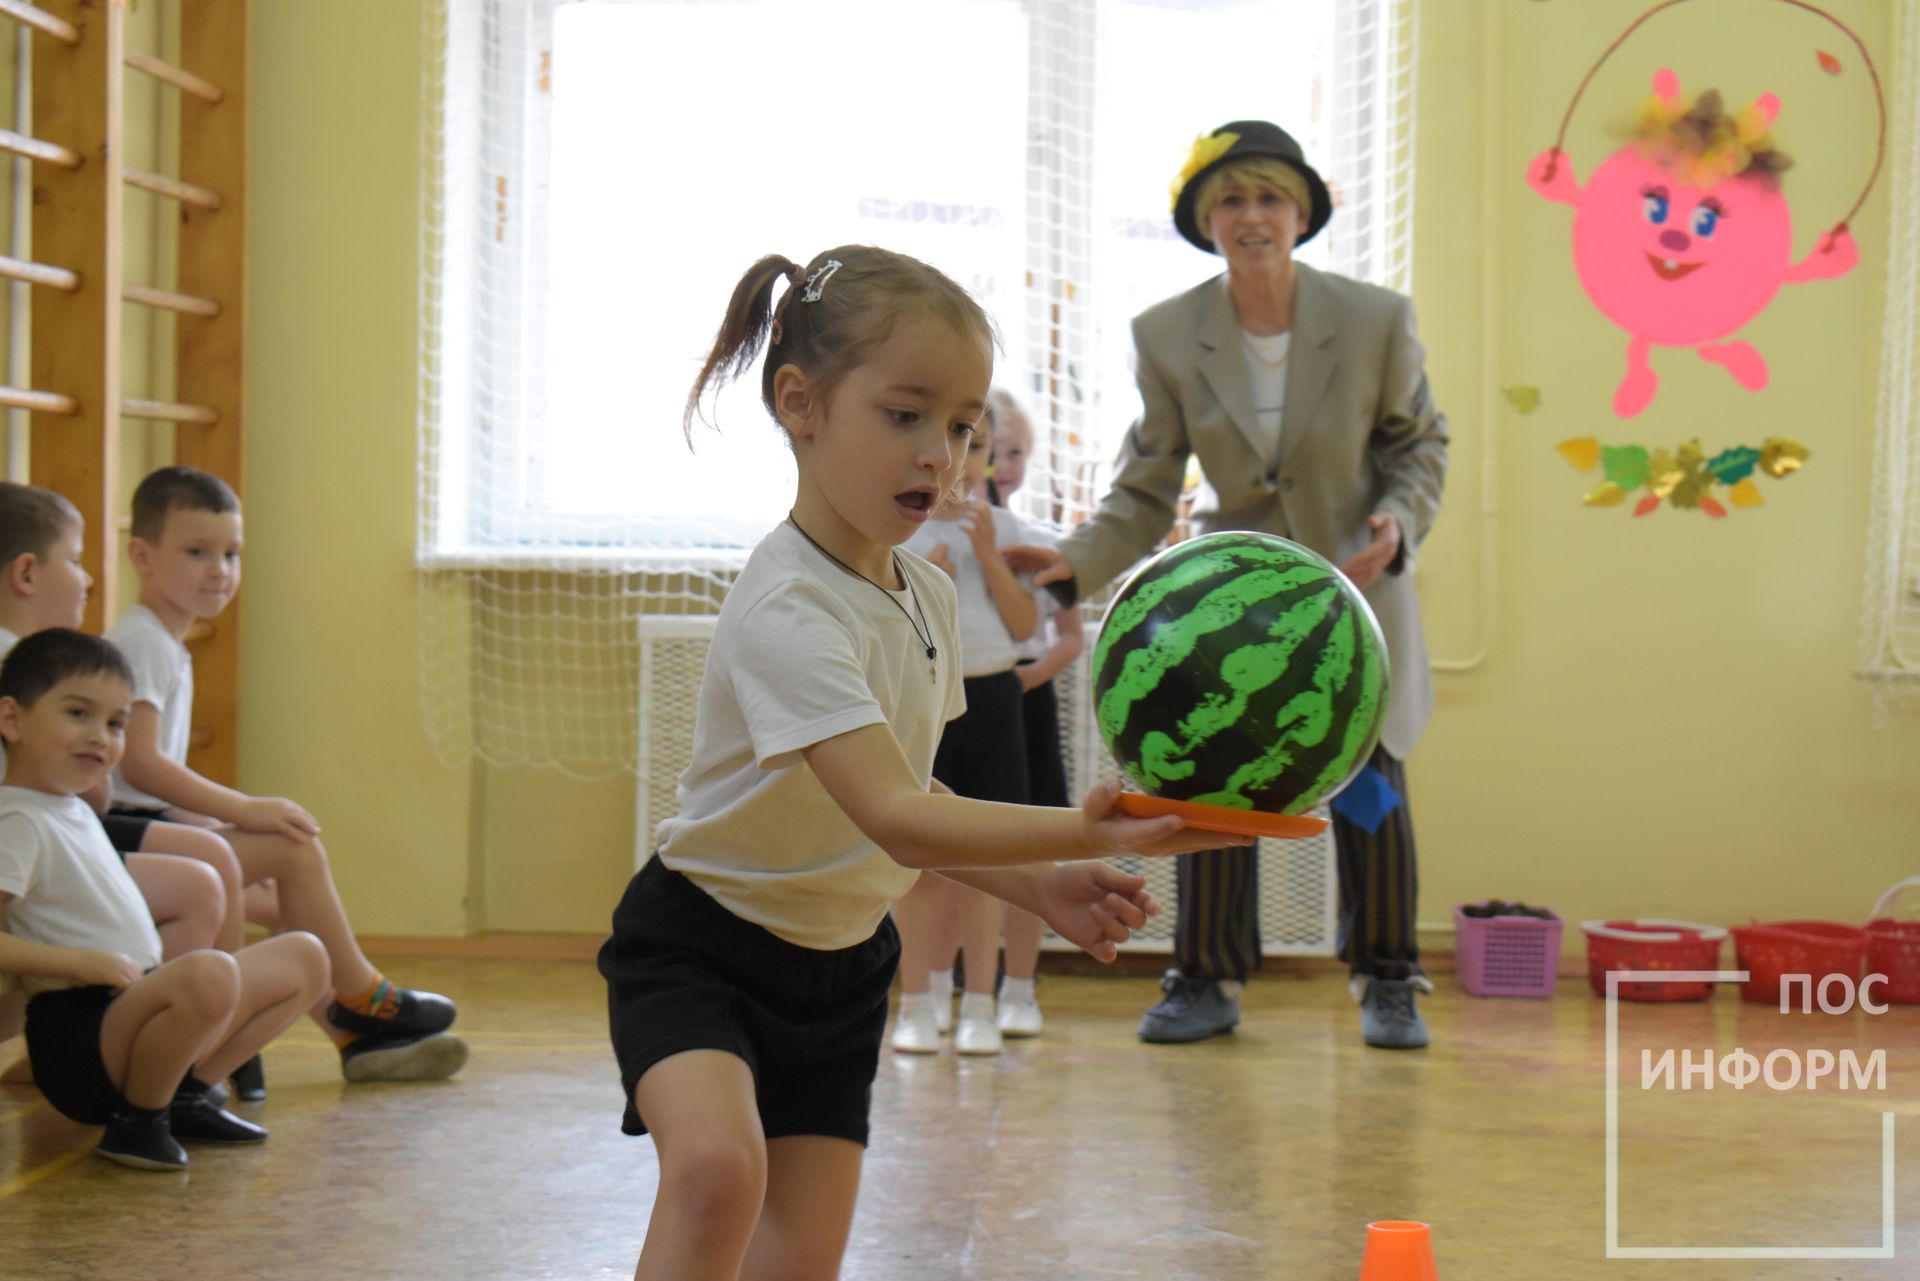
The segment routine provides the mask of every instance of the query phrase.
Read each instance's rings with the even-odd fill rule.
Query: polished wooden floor
[[[1522,1278],[1891,1279],[1920,1271],[1920,1006],[1880,1015],[1790,1017],[1722,995],[1710,1004],[1628,1007],[1622,1019],[1620,1239],[1624,1246],[1876,1247],[1880,1239],[1880,1113],[1899,1114],[1897,1260],[1642,1261],[1605,1259],[1604,1005],[1570,979],[1552,1002],[1476,1001],[1447,978],[1426,1005],[1436,1048],[1412,1054],[1364,1050],[1343,982],[1325,975],[1265,977],[1248,990],[1239,1034],[1191,1047],[1146,1047],[1132,1029],[1157,988],[1145,978],[1043,977],[1048,1034],[992,1059],[886,1057],[875,1088],[875,1135],[844,1277],[861,1281],[963,1278],[1356,1279],[1367,1220],[1410,1217],[1431,1222],[1444,1281],[1518,1281]],[[404,980],[457,995],[474,1060],[458,1080],[430,1086],[345,1086],[319,1033],[304,1026],[268,1052],[271,1099],[247,1110],[274,1131],[263,1149],[197,1152],[186,1176],[126,1172],[91,1155],[98,1132],[65,1123],[29,1090],[0,1090],[0,1277],[39,1281],[393,1278],[621,1278],[631,1275],[657,1175],[650,1143],[618,1134],[619,1092],[603,1030],[603,987],[582,960],[403,959],[390,966]],[[1887,1090],[1641,1090],[1640,1049],[1887,1049]]]

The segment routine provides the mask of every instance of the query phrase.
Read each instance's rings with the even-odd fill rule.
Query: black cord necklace
[[[892,553],[893,563],[907,590],[919,617],[919,622],[899,603],[894,594],[842,561],[805,531],[790,512],[787,520],[805,540],[840,568],[871,585],[901,612],[923,646],[930,665],[930,679],[937,681],[938,675],[937,663],[938,651],[912,583],[896,553]]]

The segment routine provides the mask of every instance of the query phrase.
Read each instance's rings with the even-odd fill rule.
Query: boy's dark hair
[[[67,628],[56,628],[39,631],[19,641],[0,664],[0,697],[11,697],[25,709],[61,682],[72,677],[106,674],[117,676],[130,687],[134,684],[132,671],[118,648],[102,638]]]
[[[222,514],[240,511],[239,500],[233,489],[220,477],[185,466],[169,466],[156,470],[143,479],[133,494],[131,530],[133,536],[149,543],[158,542],[168,515],[175,510],[200,511]]]
[[[36,486],[0,481],[0,567],[10,565],[23,554],[46,557],[56,540],[81,523],[80,513],[69,500],[56,492]]]
[[[778,367],[791,363],[805,371],[823,397],[830,398],[835,387],[871,348],[885,341],[898,321],[908,315],[928,315],[947,321],[959,333],[974,333],[989,345],[998,345],[994,325],[976,300],[963,288],[934,267],[906,255],[873,246],[845,245],[825,251],[804,267],[781,255],[763,256],[738,282],[719,330],[686,404],[682,425],[691,445],[693,422],[704,394],[744,374],[766,343],[767,355],[761,375],[763,403],[778,421],[772,388]],[[775,287],[784,280],[787,288],[776,307],[773,302]]]

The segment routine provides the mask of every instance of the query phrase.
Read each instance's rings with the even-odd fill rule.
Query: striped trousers
[[[1413,828],[1403,762],[1377,747],[1371,760],[1403,800],[1371,834],[1335,813],[1333,820],[1339,888],[1338,953],[1353,974],[1401,980],[1419,972],[1416,933],[1418,882]],[[1238,846],[1176,858],[1175,962],[1182,972],[1193,977],[1244,981],[1261,964],[1257,846]]]

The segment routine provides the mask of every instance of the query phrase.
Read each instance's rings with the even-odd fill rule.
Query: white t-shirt
[[[903,546],[922,557],[930,555],[938,545],[947,547],[955,573],[954,583],[958,602],[959,647],[965,677],[988,676],[1011,669],[1019,656],[1018,646],[1006,628],[973,548],[966,522],[970,517],[951,519],[929,519]],[[996,545],[1003,547],[1023,541],[1026,533],[1017,517],[1002,508],[990,508],[995,526]]]
[[[0,891],[15,896],[5,909],[9,931],[19,937],[55,946],[123,953],[144,969],[159,965],[163,948],[144,898],[110,845],[98,816],[84,800],[15,786],[0,786]],[[32,993],[72,986],[71,981],[46,977],[25,977],[25,987]]]
[[[656,848],[666,866],[686,876],[735,914],[801,947],[835,951],[865,941],[918,878],[868,839],[835,803],[800,755],[801,749],[870,724],[888,724],[921,786],[927,786],[942,728],[966,709],[958,664],[954,588],[942,572],[909,552],[898,555],[913,591],[891,592],[839,568],[784,520],[759,543],[723,603],[703,672],[691,760],[678,782],[679,813],[656,828]],[[922,611],[939,656],[930,662],[913,626]]]
[[[1274,335],[1256,335],[1242,329],[1253,395],[1256,421],[1265,455],[1269,462],[1278,460],[1286,396],[1286,384],[1291,337],[1291,332]]]
[[[186,646],[172,635],[153,610],[136,602],[104,635],[121,650],[133,673],[133,701],[152,705],[159,715],[158,748],[163,758],[184,765],[189,751],[194,690],[191,656]],[[116,769],[112,778],[112,803],[116,806],[147,809],[168,809],[169,801],[146,794],[128,784],[121,769]]]
[[[1034,590],[1038,622],[1033,636],[1016,646],[1019,660],[1037,660],[1045,656],[1057,637],[1057,629],[1053,621],[1055,613],[1061,608],[1058,601],[1047,588],[1041,587]],[[1029,545],[1052,547],[1057,546],[1058,538],[1041,526],[1017,518],[1019,527],[1019,541]]]

